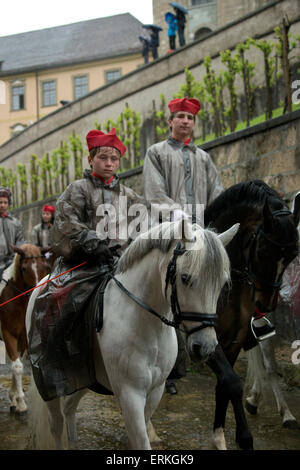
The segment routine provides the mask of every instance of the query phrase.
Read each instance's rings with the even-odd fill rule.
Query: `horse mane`
[[[201,230],[201,235],[196,240],[194,249],[186,251],[181,258],[182,262],[181,269],[190,276],[190,283],[199,290],[199,294],[207,295],[207,288],[211,291],[212,295],[221,286],[224,270],[230,279],[230,263],[221,241],[213,230],[201,229],[201,227],[193,226],[194,231]],[[135,262],[140,260],[153,249],[156,248],[165,253],[169,251],[175,238],[175,232],[174,230],[176,222],[173,223],[165,222],[153,228],[146,232],[147,237],[139,236],[132,242],[120,258],[117,269],[117,273],[123,273],[132,266]],[[197,240],[199,244],[199,249],[197,249]],[[201,250],[201,256],[199,256],[199,250]],[[212,285],[208,286],[209,282]]]
[[[251,209],[251,214],[255,217],[259,217],[266,201],[273,210],[278,210],[284,207],[285,205],[277,192],[261,180],[251,180],[233,185],[218,196],[205,210],[204,218],[205,220],[205,226],[207,226],[221,216],[223,220],[227,217],[230,225],[233,221],[232,217],[237,216],[236,220],[240,220],[242,215],[243,219],[248,213],[248,209]]]
[[[118,264],[117,273],[123,273],[132,266],[134,262],[141,259],[153,249],[156,248],[165,253],[169,250],[171,245],[175,238],[175,223],[164,222],[152,228],[132,241],[120,258]]]

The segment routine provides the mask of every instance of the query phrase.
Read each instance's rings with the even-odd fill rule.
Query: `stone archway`
[[[194,40],[196,40],[200,39],[204,37],[209,33],[213,31],[210,28],[206,27],[202,27],[196,31],[194,35]]]

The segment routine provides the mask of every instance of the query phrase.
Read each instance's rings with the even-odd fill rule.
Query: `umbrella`
[[[168,12],[165,14],[165,21],[167,22],[172,20],[177,17],[173,14],[174,13]]]
[[[176,2],[170,2],[169,4],[174,8],[175,8],[181,11],[185,14],[188,14],[188,12],[183,6]]]
[[[159,26],[154,24],[143,24],[142,27],[146,29],[149,29],[161,31],[164,29]]]

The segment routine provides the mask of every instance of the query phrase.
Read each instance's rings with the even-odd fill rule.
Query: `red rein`
[[[18,295],[17,296],[6,301],[1,304],[0,303],[0,307],[2,307],[12,301],[18,298],[23,296],[39,287],[40,287],[63,275],[80,267],[86,264],[86,262],[84,262],[58,275],[53,278],[46,281],[41,284],[39,284],[36,286]]]

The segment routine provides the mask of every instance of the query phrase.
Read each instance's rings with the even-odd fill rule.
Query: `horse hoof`
[[[245,409],[252,415],[256,415],[257,413],[257,406],[255,406],[251,404],[246,400],[245,403]]]
[[[291,430],[299,429],[300,429],[300,428],[296,420],[287,420],[283,422],[283,427],[287,429],[293,429]]]
[[[10,406],[10,414],[15,414],[16,412],[16,406]]]
[[[246,438],[244,439],[236,440],[236,442],[240,449],[245,450],[254,450],[253,443],[253,439],[251,438]]]
[[[17,417],[18,416],[22,416],[26,414],[27,413],[27,409],[16,409],[15,413]]]

